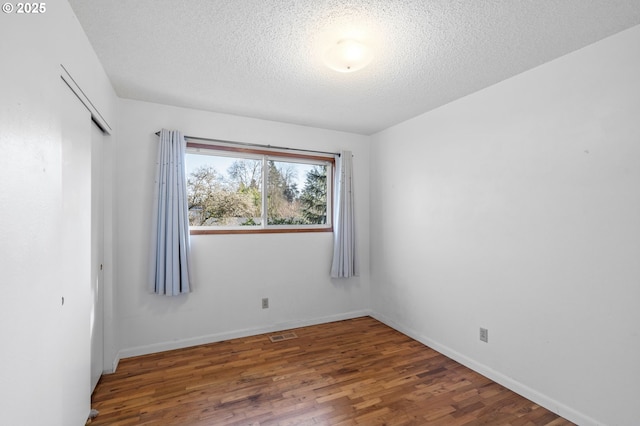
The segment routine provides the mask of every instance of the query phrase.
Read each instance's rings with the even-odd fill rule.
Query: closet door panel
[[[104,162],[103,153],[103,132],[92,122],[91,129],[91,213],[92,217],[91,222],[91,298],[92,302],[90,323],[91,327],[91,391],[93,392],[103,371],[104,359],[104,261],[104,190],[103,167]]]
[[[62,366],[60,373],[60,393],[62,412],[61,425],[75,425],[84,424],[90,411],[90,364],[91,266],[91,117],[89,112],[67,85],[61,79],[60,85],[61,145],[62,174],[61,178],[62,190],[61,240],[59,249],[60,265],[63,278],[60,285],[60,301],[59,350],[56,356],[61,358],[51,364],[57,366]]]

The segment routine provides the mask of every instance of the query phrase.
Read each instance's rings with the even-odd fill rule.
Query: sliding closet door
[[[57,349],[54,356],[59,357],[52,365],[62,367],[58,373],[60,394],[51,397],[61,399],[62,414],[61,425],[84,425],[90,410],[90,367],[91,261],[91,114],[61,79],[60,84],[61,143],[62,177],[62,216],[60,220],[60,242],[59,253],[51,254],[58,256],[63,276],[60,291],[60,323]],[[25,413],[26,417],[34,413]],[[33,408],[37,408],[36,400]]]
[[[103,176],[104,162],[103,152],[104,134],[94,122],[91,126],[91,263],[91,297],[92,301],[91,312],[91,391],[93,391],[103,372],[104,358],[104,246],[104,180]]]

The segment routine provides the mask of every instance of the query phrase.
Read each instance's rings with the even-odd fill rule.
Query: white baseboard
[[[116,357],[113,361],[112,366],[112,370],[108,372],[104,372],[107,373],[114,373],[117,369],[117,367],[121,358],[120,353],[119,351],[116,355]]]
[[[373,312],[369,315],[377,320],[448,357],[507,388],[520,395],[553,412],[581,426],[601,426],[605,424],[600,422],[549,397],[501,373],[427,337],[422,335],[411,329],[381,314]]]
[[[113,363],[113,372],[115,372],[118,363],[120,359],[177,349],[211,343],[261,334],[281,331],[296,328],[338,321],[371,315],[371,310],[361,310],[340,314],[303,320],[290,321],[271,325],[264,327],[257,327],[237,330],[177,340],[168,342],[164,342],[122,349],[118,353]]]

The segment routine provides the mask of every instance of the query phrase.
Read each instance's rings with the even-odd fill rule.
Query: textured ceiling
[[[483,88],[640,23],[640,0],[135,0],[69,0],[120,97],[365,134],[371,134]],[[345,37],[360,39],[374,47],[375,56],[368,68],[352,73],[338,73],[323,65],[322,56],[331,44]]]

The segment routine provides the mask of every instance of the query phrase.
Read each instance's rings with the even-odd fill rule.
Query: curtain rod
[[[277,146],[260,144],[234,141],[218,139],[207,138],[184,135],[184,138],[187,139],[204,141],[213,142],[217,142],[236,145],[243,146],[274,149],[284,150],[288,150],[302,152],[306,152],[318,154],[326,154],[335,156],[339,156],[342,154],[332,152],[320,151],[304,149],[300,149],[287,147],[281,147]],[[157,131],[155,135],[159,136],[161,131]]]

